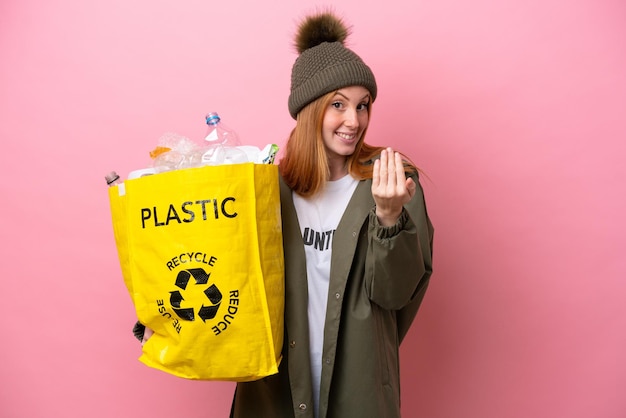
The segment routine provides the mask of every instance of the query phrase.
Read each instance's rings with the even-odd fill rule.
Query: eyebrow
[[[339,95],[346,99],[347,100],[349,100],[349,98],[345,95],[339,91],[337,91],[334,96]],[[369,93],[364,96],[358,101],[362,101],[370,98],[370,97]]]

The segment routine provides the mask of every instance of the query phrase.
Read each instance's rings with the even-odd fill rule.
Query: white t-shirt
[[[306,199],[293,192],[293,199],[300,226],[304,244],[306,259],[308,291],[308,312],[313,393],[315,404],[315,416],[319,415],[319,398],[322,363],[324,328],[328,295],[332,246],[332,238],[359,181],[347,175],[341,179],[327,182],[325,188],[319,193]]]

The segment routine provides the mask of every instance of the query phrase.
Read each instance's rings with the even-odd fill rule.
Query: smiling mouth
[[[356,134],[349,134],[338,132],[336,132],[336,135],[341,138],[347,141],[352,141],[356,139]]]

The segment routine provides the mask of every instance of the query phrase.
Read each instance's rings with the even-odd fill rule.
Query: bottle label
[[[215,142],[213,141],[218,141],[218,134],[217,129],[215,129],[209,133],[205,138],[206,141]]]

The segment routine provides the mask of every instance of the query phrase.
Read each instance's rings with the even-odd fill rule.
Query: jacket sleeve
[[[416,192],[410,202],[406,204],[396,224],[389,227],[383,227],[378,221],[374,208],[369,214],[368,237],[365,277],[369,297],[375,303],[383,308],[396,311],[400,338],[404,337],[418,309],[432,273],[432,259],[433,227],[427,214],[423,192],[416,174],[413,178],[416,184]]]
[[[133,327],[132,331],[135,338],[139,340],[141,342],[143,339],[146,327],[140,322],[138,320]]]

